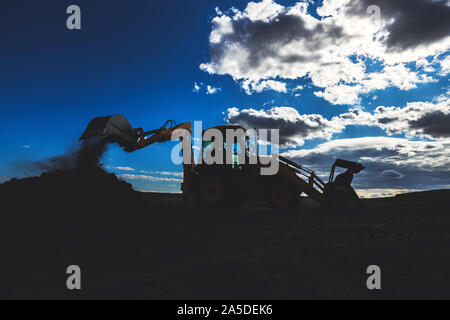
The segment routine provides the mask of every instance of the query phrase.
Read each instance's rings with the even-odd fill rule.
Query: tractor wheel
[[[293,211],[298,209],[300,201],[300,193],[297,188],[294,187],[288,183],[281,181],[277,181],[270,186],[267,200],[274,211]]]
[[[225,209],[227,202],[227,190],[226,186],[220,179],[214,178],[209,178],[198,182],[196,190],[196,199],[201,208],[206,209],[214,210]]]

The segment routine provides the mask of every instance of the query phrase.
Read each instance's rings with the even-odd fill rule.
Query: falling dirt
[[[46,160],[33,162],[30,166],[32,169],[36,169],[40,171],[50,172],[60,170],[74,170],[72,169],[88,170],[97,167],[101,167],[100,161],[108,146],[106,142],[99,139],[95,139],[86,140],[72,148],[66,154],[50,158]]]

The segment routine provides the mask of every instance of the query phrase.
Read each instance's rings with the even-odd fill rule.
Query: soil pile
[[[98,141],[91,142],[84,144],[77,150],[62,156],[53,158],[45,162],[37,163],[32,165],[49,171],[36,178],[15,179],[0,185],[0,198],[2,205],[1,223],[2,235],[7,240],[30,245],[37,243],[43,245],[64,242],[65,248],[69,243],[77,246],[84,242],[88,243],[93,240],[104,242],[112,241],[120,236],[125,228],[134,226],[138,221],[138,216],[145,204],[140,193],[133,190],[131,185],[117,178],[114,174],[106,172],[100,164],[100,159],[106,149],[106,145]]]

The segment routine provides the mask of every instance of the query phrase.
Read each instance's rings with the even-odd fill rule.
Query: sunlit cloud
[[[393,88],[409,92],[421,85],[437,81],[436,76],[446,76],[449,71],[449,57],[440,60],[440,56],[450,48],[450,9],[446,1],[410,0],[387,1],[377,0],[325,0],[317,10],[322,19],[318,19],[309,14],[310,2],[299,2],[292,6],[283,6],[271,0],[264,0],[257,2],[249,2],[244,10],[231,9],[227,11],[216,10],[217,14],[212,21],[210,40],[211,61],[200,64],[200,68],[206,72],[217,75],[228,75],[249,94],[270,90],[283,93],[294,91],[297,87],[288,88],[287,80],[309,79],[317,89],[315,95],[333,104],[357,105],[362,95],[378,90]],[[367,7],[378,4],[382,14],[375,20],[367,12]],[[379,63],[379,70],[370,70],[370,61]],[[417,66],[422,69],[414,70],[406,64],[421,61]],[[425,58],[434,56],[434,64],[425,63]],[[432,72],[440,63],[441,73]]]

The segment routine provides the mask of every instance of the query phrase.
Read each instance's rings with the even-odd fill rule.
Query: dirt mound
[[[96,211],[100,216],[105,214],[106,209],[115,209],[110,211],[111,214],[117,213],[119,207],[122,208],[133,207],[133,204],[140,199],[140,193],[133,190],[131,184],[118,179],[115,174],[109,173],[104,170],[100,167],[95,167],[88,170],[82,169],[59,170],[51,172],[47,172],[38,177],[27,178],[23,179],[13,179],[1,185],[0,190],[3,204],[9,205],[9,209],[16,211],[21,211],[33,208],[32,212],[36,213],[43,213],[48,210],[53,211],[60,211],[60,215],[64,217],[64,209],[71,211],[74,207],[81,210]]]
[[[36,177],[21,179],[15,179],[0,185],[0,250],[4,258],[0,261],[0,272],[3,276],[0,297],[62,297],[71,293],[65,289],[65,271],[68,265],[75,264],[87,269],[86,282],[91,284],[89,292],[101,291],[112,277],[131,268],[132,258],[130,254],[138,242],[135,238],[141,234],[144,225],[142,221],[149,211],[146,202],[140,193],[133,190],[131,185],[103,169],[99,160],[107,147],[103,143],[93,142],[81,146],[61,156],[52,158],[42,162],[31,164],[36,168],[48,171]],[[108,268],[113,275],[104,273]],[[96,288],[96,283],[100,283],[100,288]]]
[[[84,244],[89,247],[89,242],[110,242],[120,238],[125,233],[130,235],[129,229],[138,225],[139,217],[146,203],[139,192],[134,191],[131,185],[119,179],[113,174],[107,172],[101,167],[99,160],[106,147],[102,144],[83,144],[80,149],[63,156],[50,159],[41,163],[42,168],[54,169],[37,177],[21,179],[15,179],[0,185],[0,200],[2,204],[1,222],[0,227],[2,238],[17,245],[32,246],[38,244],[44,247],[50,246],[54,248],[56,243],[64,243],[65,249],[69,245],[83,250]]]
[[[430,191],[416,192],[401,194],[396,196],[397,200],[414,201],[425,201],[430,202],[434,201],[439,202],[444,201],[448,201],[448,200],[450,196],[450,190],[446,189],[442,189],[444,190],[436,190]]]

